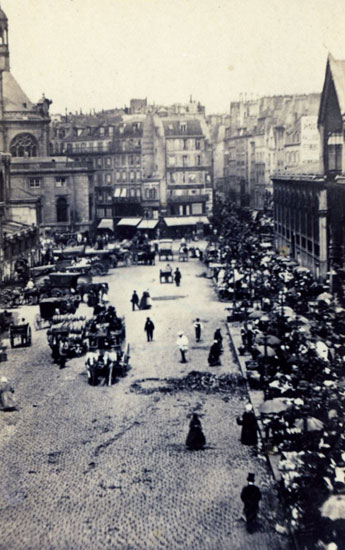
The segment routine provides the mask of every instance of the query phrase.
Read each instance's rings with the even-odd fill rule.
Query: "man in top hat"
[[[151,319],[148,317],[147,317],[144,329],[147,335],[147,341],[149,342],[153,340],[153,334],[155,326]]]
[[[139,297],[136,291],[137,290],[134,290],[132,296],[131,300],[132,306],[132,311],[135,311],[135,307],[137,307],[139,310]]]
[[[248,484],[242,489],[241,494],[241,499],[244,504],[244,509],[243,511],[246,518],[247,528],[248,532],[251,533],[255,532],[257,516],[259,509],[259,503],[262,497],[260,489],[254,484],[255,480],[255,473],[249,473],[247,478]]]

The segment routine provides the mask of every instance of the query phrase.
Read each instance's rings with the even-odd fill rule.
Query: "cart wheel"
[[[35,330],[40,330],[42,327],[42,319],[40,315],[41,314],[36,314],[34,320],[34,324]]]
[[[72,247],[77,245],[77,241],[74,239],[69,239],[66,244],[68,246],[72,246]]]

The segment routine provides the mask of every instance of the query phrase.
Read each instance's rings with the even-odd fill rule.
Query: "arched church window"
[[[24,134],[19,134],[12,139],[10,146],[10,152],[13,157],[37,157],[37,150],[38,148],[36,139],[32,135],[27,133],[22,133]]]
[[[56,216],[57,222],[68,222],[68,206],[66,198],[62,197],[59,197],[56,202]]]

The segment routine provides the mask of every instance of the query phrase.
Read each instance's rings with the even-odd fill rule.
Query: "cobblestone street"
[[[154,266],[134,266],[112,270],[108,279],[110,301],[126,319],[127,339],[131,348],[131,371],[112,387],[88,386],[83,358],[70,360],[63,371],[52,363],[45,330],[33,332],[33,347],[8,350],[8,361],[1,364],[1,374],[7,376],[15,388],[20,411],[0,414],[0,470],[1,550],[77,550],[81,549],[152,550],[160,549],[171,550],[288,550],[290,539],[275,532],[278,504],[266,461],[240,442],[240,429],[235,420],[244,410],[246,398],[239,390],[232,393],[189,391],[159,391],[170,377],[183,377],[192,371],[240,374],[229,347],[225,321],[224,303],[218,301],[211,281],[202,276],[206,267],[195,259],[187,263],[171,262],[174,269],[178,264],[183,275],[181,286],[159,283],[160,261]],[[260,513],[260,529],[254,534],[248,535],[242,516],[241,490],[250,471],[254,472],[263,495]],[[199,413],[207,442],[206,450],[197,452],[188,451],[185,446],[190,414],[195,411]],[[224,350],[221,367],[208,367],[208,352],[216,327],[222,328]],[[144,290],[149,289],[153,305],[150,311],[131,311],[130,299],[134,289],[141,295]],[[178,330],[183,330],[189,339],[188,364],[181,364],[176,341]],[[156,326],[153,343],[147,343],[143,325],[148,315]],[[201,343],[195,344],[193,322],[199,316],[204,326]],[[38,310],[36,306],[22,307],[20,314],[31,321]],[[78,311],[90,316],[93,310],[82,305]]]

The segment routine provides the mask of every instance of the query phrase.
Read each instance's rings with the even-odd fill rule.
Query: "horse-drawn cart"
[[[23,323],[17,325],[11,324],[9,328],[10,334],[10,338],[11,348],[20,347],[27,347],[31,346],[32,342],[32,337],[31,328],[29,323]]]
[[[166,267],[161,269],[160,270],[160,271],[159,277],[161,285],[163,283],[173,283],[173,271],[171,267],[169,266]]]
[[[34,321],[34,325],[36,330],[49,327],[52,323],[52,320],[55,314],[56,315],[68,313],[74,314],[79,306],[79,302],[77,299],[70,297],[54,297],[42,299],[39,305],[39,313],[36,314]]]
[[[125,340],[126,336],[125,321],[124,317],[117,319],[119,327],[115,330],[110,328],[108,324],[99,325],[96,332],[91,331],[86,334],[89,342],[89,351],[86,363],[86,367],[89,385],[97,385],[102,378],[110,387],[117,377],[121,377],[125,375],[129,367],[130,349],[129,343],[126,344]]]
[[[189,255],[187,246],[183,245],[181,246],[180,246],[178,254],[178,261],[183,262],[189,261]]]
[[[173,261],[174,257],[173,256],[173,240],[171,239],[164,239],[158,241],[158,252],[159,260]]]

